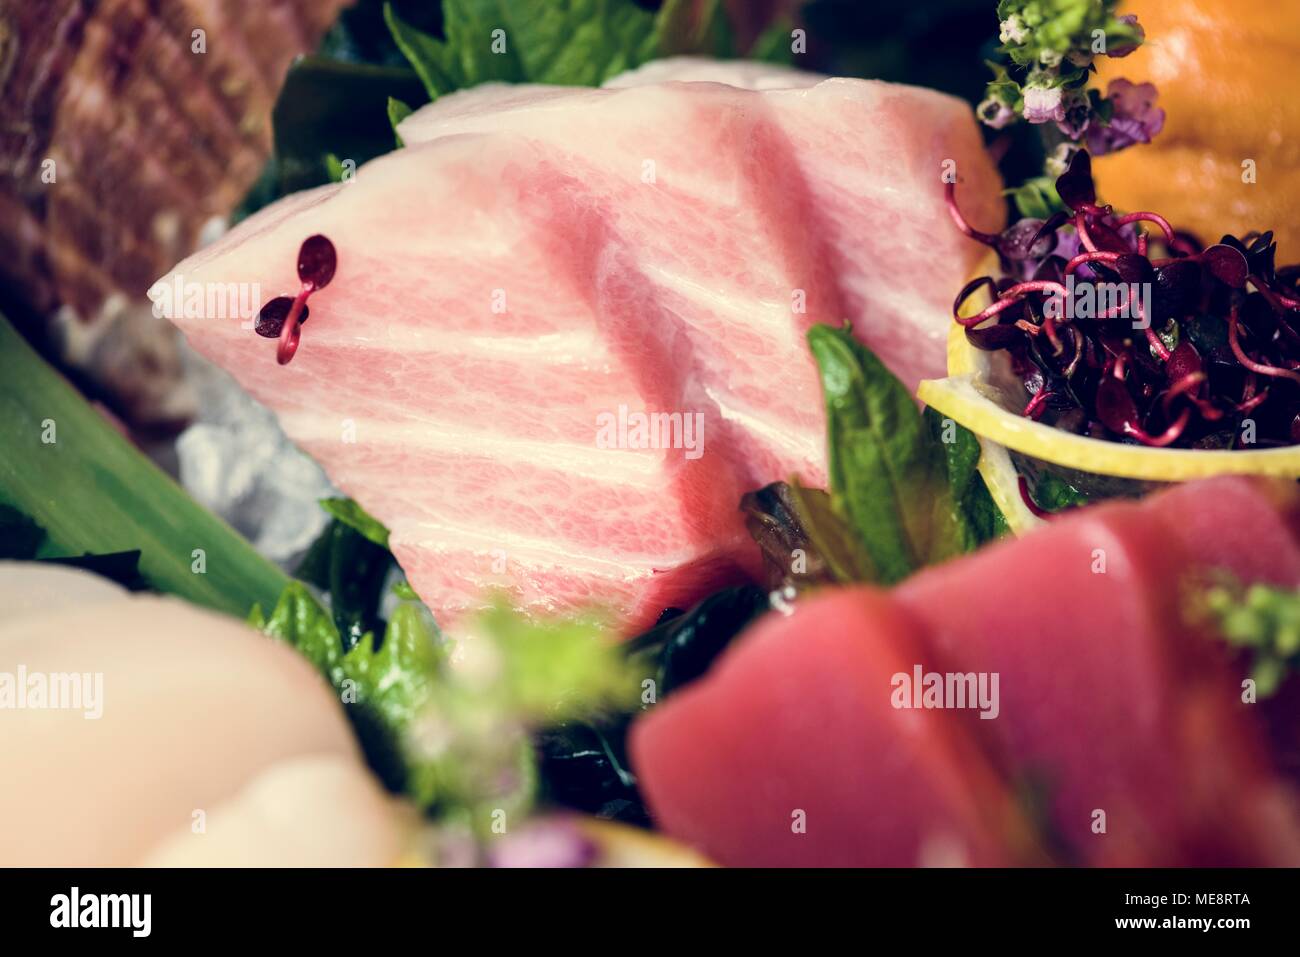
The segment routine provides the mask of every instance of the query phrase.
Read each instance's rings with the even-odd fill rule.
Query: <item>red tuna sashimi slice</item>
[[[1294,482],[1263,480],[1240,476],[1225,476],[1177,486],[1149,499],[1147,505],[1164,518],[1178,538],[1206,568],[1225,571],[1241,582],[1263,582],[1283,586],[1300,586],[1300,492]]]
[[[1054,833],[1075,860],[1110,865],[1296,862],[1296,831],[1260,750],[1260,740],[1222,649],[1186,621],[1182,583],[1194,580],[1201,566],[1165,523],[1158,505],[1111,504],[1061,518],[1029,536],[923,572],[901,585],[894,594],[927,630],[929,646],[948,671],[999,672],[1001,705],[997,720],[973,722],[992,743],[1008,778],[1045,786]],[[1209,502],[1218,491],[1212,482],[1175,493]]]
[[[1024,830],[1004,791],[951,716],[940,711],[896,709],[891,702],[893,676],[926,664],[915,625],[878,591],[860,588],[834,590],[799,604],[791,616],[769,615],[720,659],[708,675],[657,706],[635,723],[630,737],[631,756],[642,792],[656,821],[668,834],[693,844],[720,863],[733,866],[904,866],[951,864],[996,865],[1011,861],[1015,845],[1023,848]]]
[[[484,586],[506,585],[530,608],[563,608],[595,599],[630,629],[757,566],[736,505],[742,492],[798,472],[812,483],[824,478],[823,422],[818,384],[802,335],[810,322],[849,319],[912,380],[939,371],[947,305],[922,301],[910,289],[956,286],[979,251],[943,228],[938,176],[943,158],[956,158],[975,210],[998,206],[998,182],[965,106],[931,92],[849,82],[801,103],[790,89],[759,93],[711,83],[676,83],[620,90],[508,89],[512,108],[493,108],[489,89],[470,110],[454,95],[435,104],[461,125],[364,166],[351,182],[288,198],[246,221],[213,246],[184,262],[160,284],[258,283],[262,301],[294,289],[297,245],[314,232],[328,235],[339,252],[334,282],[313,297],[301,348],[288,367],[275,365],[274,346],[237,322],[171,308],[193,345],[279,414],[287,432],[321,462],[335,482],[393,530],[392,545],[416,589],[444,621],[480,601]],[[605,448],[600,425],[626,421],[621,413],[678,413],[680,423],[702,422],[701,448]],[[829,150],[858,139],[891,143],[887,155],[862,146],[819,165],[798,154],[815,149],[817,129]],[[866,296],[866,274],[886,252],[891,278]],[[534,112],[558,133],[549,139],[519,124]],[[792,310],[796,289],[805,294],[806,312]],[[603,435],[636,440],[629,426]],[[845,219],[872,223],[848,234]],[[933,351],[921,329],[936,326]]]

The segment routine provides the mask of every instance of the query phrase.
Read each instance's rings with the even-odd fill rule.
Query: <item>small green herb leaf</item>
[[[339,521],[355,530],[372,542],[383,548],[388,548],[389,530],[381,523],[370,515],[354,500],[347,498],[326,498],[320,502],[325,511]]]
[[[390,96],[387,102],[387,110],[389,121],[392,127],[397,146],[401,148],[404,144],[398,131],[399,124],[413,112],[411,107],[402,101]]]
[[[832,506],[857,529],[881,584],[893,584],[918,568],[964,551],[954,499],[948,485],[944,454],[932,438],[909,392],[883,364],[845,330],[818,324],[807,335],[820,372],[827,412]]]
[[[1258,583],[1245,588],[1228,584],[1215,585],[1205,593],[1205,603],[1223,639],[1231,645],[1250,651],[1252,658],[1252,677],[1255,681],[1257,694],[1262,698],[1273,696],[1287,676],[1300,669],[1300,590]]]

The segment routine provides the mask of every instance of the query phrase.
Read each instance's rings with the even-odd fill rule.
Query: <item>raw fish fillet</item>
[[[630,631],[759,567],[737,506],[742,493],[796,473],[813,485],[825,481],[824,421],[818,382],[803,334],[812,323],[846,321],[909,385],[942,372],[951,297],[983,250],[951,229],[942,201],[943,162],[955,160],[963,208],[985,229],[1001,225],[1000,184],[966,103],[931,91],[862,80],[825,79],[788,70],[685,61],[622,78],[606,89],[488,86],[444,97],[401,124],[404,147],[359,169],[353,181],[285,198],[182,264],[161,283],[260,283],[262,301],[294,290],[298,244],[318,232],[339,250],[334,282],[312,297],[301,348],[288,367],[276,366],[275,346],[235,320],[171,312],[196,349],[230,371],[250,393],[276,411],[288,435],[322,464],[336,484],[392,529],[392,549],[419,594],[445,623],[481,603],[484,589],[500,585],[531,610],[603,605]],[[656,444],[633,417],[677,413],[682,427]],[[681,82],[702,71],[709,82]]]
[[[1255,562],[1253,540],[1275,542],[1295,559],[1297,541],[1283,523],[1279,485],[1229,477],[1181,485],[1141,502],[1096,506],[1054,521],[1032,535],[920,573],[894,592],[930,633],[930,649],[948,672],[1000,672],[1001,714],[996,721],[978,721],[1010,777],[1042,785],[1055,834],[1074,861],[1106,866],[1293,864],[1300,860],[1295,811],[1283,813],[1277,781],[1266,769],[1256,705],[1242,703],[1240,675],[1227,666],[1226,648],[1202,632],[1188,614],[1197,582],[1220,568],[1246,573]],[[1225,499],[1234,501],[1239,535],[1202,521]],[[1097,831],[1097,810],[1105,811],[1105,832]]]
[[[642,794],[660,827],[729,866],[919,864],[926,845],[943,844],[971,862],[1033,863],[1036,847],[1059,863],[1107,866],[1253,865],[1294,866],[1300,861],[1300,815],[1268,749],[1254,704],[1242,702],[1241,667],[1187,610],[1191,604],[1184,588],[1224,569],[1251,583],[1257,541],[1274,545],[1277,562],[1295,567],[1300,494],[1283,484],[1224,477],[1181,486],[1143,502],[1097,506],[1057,519],[1031,534],[921,572],[887,594],[871,587],[834,588],[797,600],[789,617],[772,613],[739,638],[703,678],[655,706],[632,726],[629,752]],[[998,677],[996,708],[895,709],[893,675],[915,673]],[[1037,841],[1025,837],[998,797],[1036,795]],[[1231,500],[1233,535],[1207,521]],[[806,811],[806,831],[791,831],[792,810]]]
[[[1006,788],[986,766],[973,739],[944,712],[892,708],[891,677],[924,660],[918,628],[882,591],[834,588],[797,606],[790,618],[771,613],[726,654],[703,679],[668,698],[632,726],[631,755],[642,791],[659,827],[728,867],[837,866],[1005,865],[1016,862],[1015,837],[1028,831]]]

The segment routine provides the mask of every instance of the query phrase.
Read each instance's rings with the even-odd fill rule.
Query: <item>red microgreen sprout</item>
[[[950,214],[962,233],[998,251],[1001,274],[980,276],[966,284],[953,302],[953,315],[975,349],[1007,353],[1012,373],[1021,378],[1029,398],[1022,411],[1024,417],[1091,436],[1158,447],[1248,448],[1300,444],[1300,266],[1275,268],[1273,233],[1252,233],[1204,245],[1149,209],[1120,215],[1097,201],[1088,151],[1079,149],[1055,184],[1065,209],[1046,220],[1022,220],[997,235],[972,228],[956,204],[954,184],[946,184],[945,195]],[[1116,286],[1095,298],[1095,311],[1057,309],[1088,284]],[[989,303],[968,317],[960,314],[980,291],[987,291]]]
[[[279,296],[269,301],[261,308],[255,328],[258,335],[278,339],[277,360],[280,365],[285,365],[294,358],[300,342],[302,325],[307,321],[309,314],[307,300],[314,293],[327,286],[334,276],[337,264],[337,257],[333,244],[325,236],[317,234],[309,237],[300,246],[297,265],[297,270],[301,286],[295,297]]]

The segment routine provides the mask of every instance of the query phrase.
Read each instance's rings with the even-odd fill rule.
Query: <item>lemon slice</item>
[[[1017,535],[1042,523],[1026,506],[1019,492],[1019,474],[1011,458],[1012,452],[1063,468],[1138,482],[1170,483],[1223,474],[1243,474],[1300,478],[1300,446],[1245,451],[1150,448],[1095,439],[1067,432],[1022,416],[1017,405],[1017,397],[1010,381],[1000,382],[995,357],[1001,354],[978,350],[969,344],[962,327],[954,323],[948,338],[948,378],[922,381],[918,389],[918,399],[975,433],[981,442],[980,471],[994,500]]]

